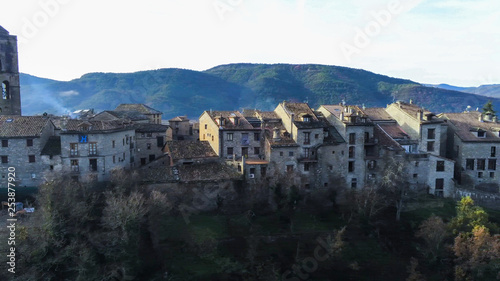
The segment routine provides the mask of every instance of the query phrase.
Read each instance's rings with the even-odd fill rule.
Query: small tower
[[[21,106],[20,89],[17,44],[17,37],[9,34],[9,32],[0,26],[0,89],[1,93],[0,98],[0,115],[21,115]]]

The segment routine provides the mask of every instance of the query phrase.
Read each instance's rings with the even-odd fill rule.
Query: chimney
[[[411,99],[410,98],[409,104],[413,104],[413,100]]]
[[[279,128],[275,128],[273,131],[273,141],[279,141],[281,140],[280,135],[280,130]]]
[[[487,113],[486,115],[485,113],[484,120],[487,121],[492,121],[492,115]]]
[[[340,121],[343,121],[344,119],[344,112],[341,112],[340,115]]]
[[[422,110],[418,110],[417,113],[417,119],[419,120],[423,120],[423,111]]]
[[[496,123],[498,122],[498,118],[495,114],[495,116],[493,116],[492,121]]]
[[[483,122],[483,116],[484,115],[480,114],[478,120],[479,122]]]

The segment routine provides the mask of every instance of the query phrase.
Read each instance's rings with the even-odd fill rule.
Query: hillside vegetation
[[[144,103],[164,112],[164,120],[179,115],[187,115],[192,118],[198,118],[204,110],[214,109],[221,110],[232,110],[244,108],[258,108],[264,110],[273,110],[282,100],[307,101],[314,109],[321,104],[336,104],[344,101],[350,104],[373,106],[385,106],[393,101],[413,99],[419,105],[436,112],[454,112],[464,110],[467,106],[480,107],[488,101],[488,97],[432,87],[427,87],[413,81],[388,77],[363,70],[335,66],[317,65],[261,64],[232,64],[218,66],[202,72],[182,69],[162,69],[129,73],[91,73],[70,81],[58,81],[21,74],[21,84],[23,115],[47,113],[61,114],[80,109],[93,108],[98,111],[112,109],[121,103]],[[500,106],[500,99],[493,99],[494,104]]]

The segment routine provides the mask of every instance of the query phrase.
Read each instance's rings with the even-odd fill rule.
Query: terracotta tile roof
[[[161,114],[163,113],[159,111],[148,106],[144,104],[121,104],[117,106],[115,110],[120,111],[136,111],[140,112],[144,114]]]
[[[448,122],[452,124],[458,137],[463,141],[470,142],[500,142],[500,137],[498,137],[498,132],[500,129],[500,123],[484,121],[480,123],[479,118],[482,112],[475,111],[470,112],[458,113],[445,113],[441,115],[448,120]],[[485,138],[479,138],[472,133],[479,131],[479,129],[485,131]]]
[[[59,118],[56,125],[58,128],[62,129],[63,133],[87,132],[90,133],[97,133],[109,131],[129,130],[133,130],[132,123],[124,121],[123,119],[117,120],[105,121],[101,121],[91,120],[87,121],[75,119],[70,119],[65,121]],[[85,129],[86,126],[89,129]]]
[[[171,126],[167,125],[158,124],[144,123],[137,123],[133,125],[133,126],[137,132],[145,132],[143,133],[150,132],[166,132],[166,130]]]
[[[60,136],[50,136],[44,147],[41,152],[41,155],[51,155],[49,156],[60,155],[61,153],[61,140]]]
[[[259,111],[258,113],[258,117],[266,121],[266,120],[270,120],[274,119],[275,120],[280,119],[278,115],[273,111]]]
[[[444,121],[436,117],[435,114],[418,106],[418,105],[401,102],[397,102],[390,105],[388,106],[394,106],[398,107],[404,112],[414,119],[417,120],[417,112],[419,111],[423,111],[423,114],[424,120],[420,120],[421,123],[441,123]],[[426,116],[430,116],[432,118],[429,120],[425,120]]]
[[[374,128],[374,138],[378,140],[378,144],[389,150],[404,151],[404,148],[382,129],[380,125],[376,124]]]
[[[169,120],[169,122],[174,122],[189,121],[189,120],[187,116],[179,116],[175,117]]]
[[[209,114],[213,121],[217,124],[216,120],[218,117],[222,117],[224,121],[224,123],[221,127],[225,129],[239,130],[255,129],[254,128],[242,114],[238,111],[204,111]],[[239,122],[235,125],[230,119],[230,117],[237,117]]]
[[[188,159],[211,158],[217,158],[217,155],[210,145],[208,141],[200,141],[182,140],[177,141],[168,141],[165,146],[165,152],[169,152],[174,162],[180,159]]]
[[[50,120],[48,118],[40,116],[13,116],[5,115],[0,117],[0,137],[6,138],[13,137],[39,137],[45,127],[49,125]]]
[[[363,109],[363,112],[373,121],[394,121],[394,120],[385,110],[385,108],[375,107],[371,108],[367,108]]]
[[[379,126],[378,127],[387,133],[391,138],[396,139],[409,139],[410,137],[398,124],[394,123],[395,124],[379,124]]]
[[[238,172],[235,167],[219,162],[208,162],[210,163],[187,165],[182,165],[178,167],[180,180],[183,182],[202,181],[216,181],[238,179],[242,177]]]
[[[142,113],[138,111],[130,111],[118,110],[115,110],[111,111],[103,111],[110,114],[117,118],[130,119],[128,120],[134,121],[149,120],[149,118],[145,115]],[[99,114],[95,115],[98,116]]]

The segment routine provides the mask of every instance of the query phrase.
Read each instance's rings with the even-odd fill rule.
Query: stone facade
[[[20,86],[18,64],[17,41],[17,37],[9,34],[10,33],[0,26],[0,89],[1,93],[0,100],[0,115],[21,115],[21,107]]]
[[[112,171],[116,169],[129,169],[134,167],[135,159],[135,129],[131,126],[124,126],[117,123],[108,124],[105,128],[97,126],[97,121],[89,122],[90,126],[82,125],[82,120],[68,120],[65,130],[64,126],[60,132],[61,142],[61,156],[63,171],[70,173],[75,180],[93,180],[102,181],[109,180]],[[97,127],[91,128],[92,124]]]
[[[54,134],[54,127],[52,123],[48,118],[40,117],[16,116],[0,116],[0,154],[1,158],[0,167],[0,171],[3,181],[0,186],[6,187],[6,180],[9,168],[12,167],[15,169],[16,186],[26,186],[30,187],[40,185],[43,181],[43,173],[50,168],[41,160],[41,152],[50,136]]]

